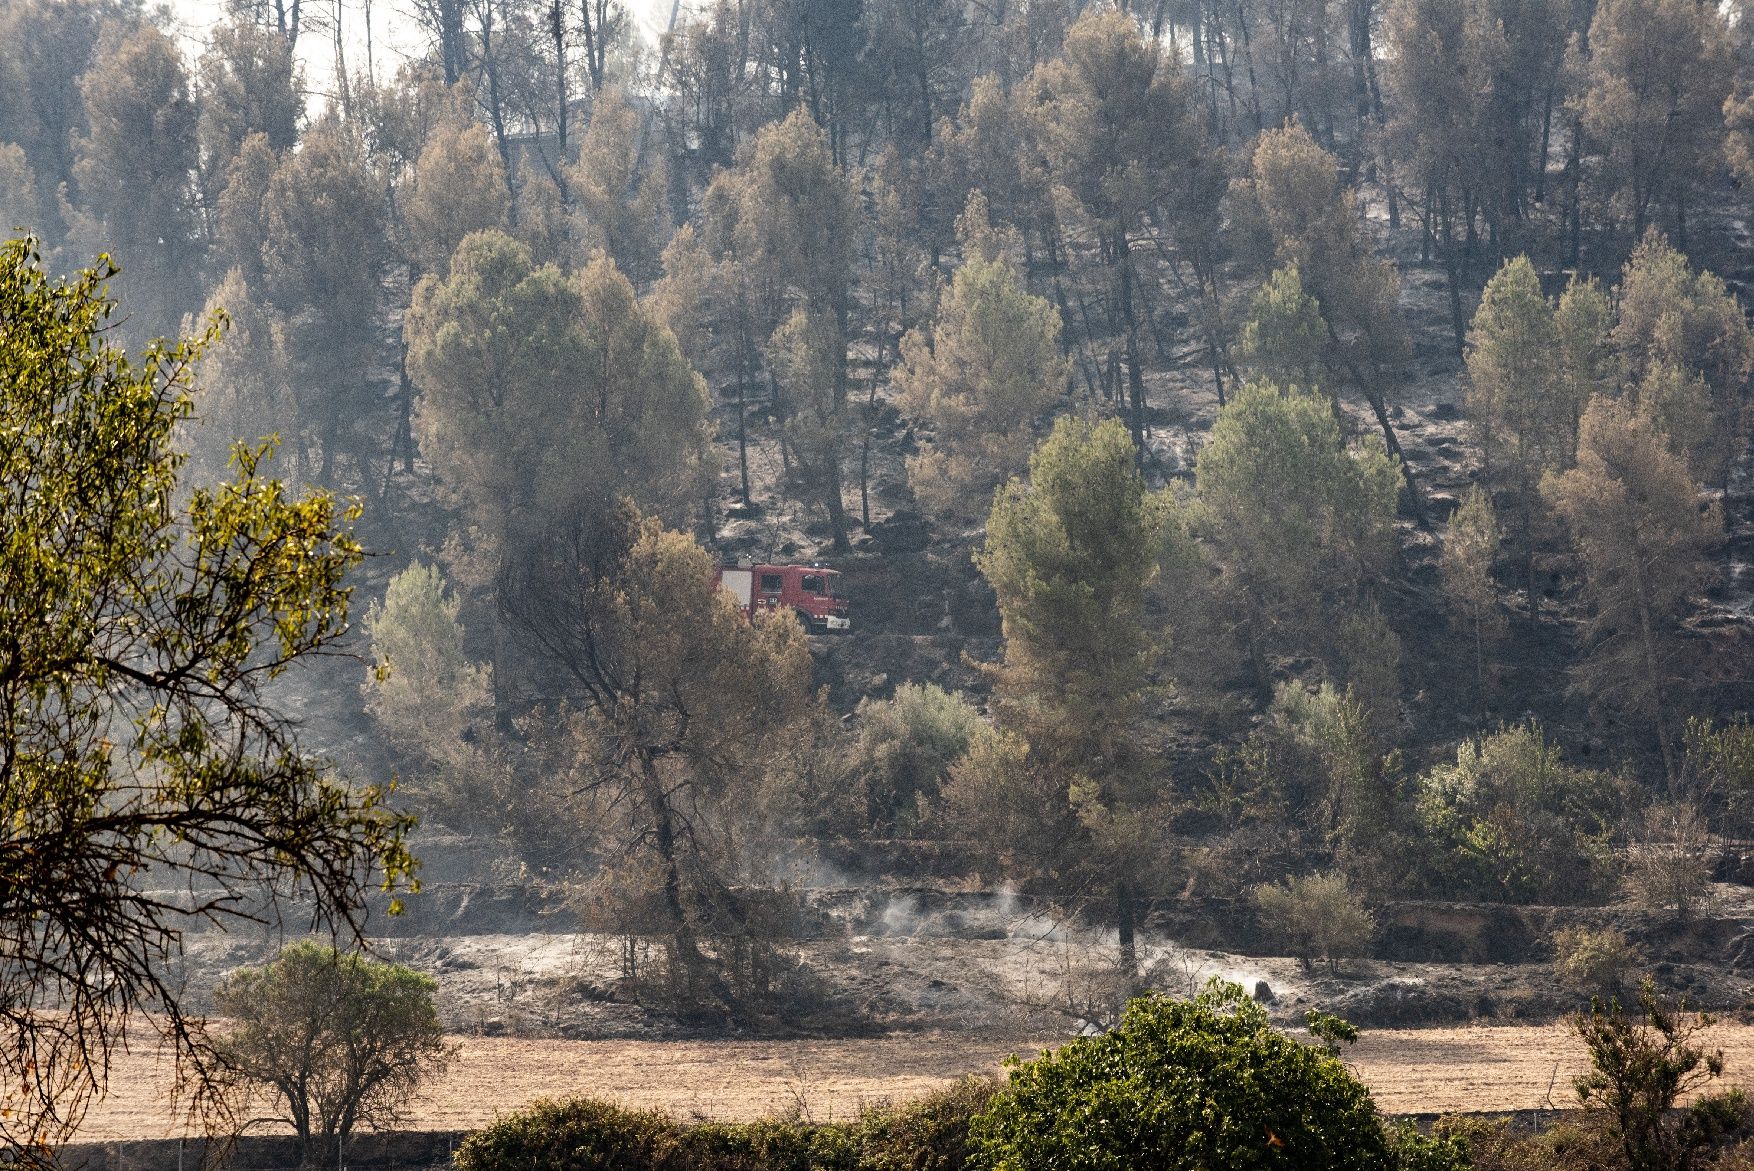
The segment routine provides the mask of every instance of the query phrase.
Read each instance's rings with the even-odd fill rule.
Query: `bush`
[[[1567,991],[1581,998],[1615,998],[1624,991],[1628,980],[1640,966],[1643,958],[1638,949],[1624,934],[1613,928],[1594,929],[1580,925],[1561,929],[1554,936],[1554,973]]]
[[[1439,1119],[1432,1132],[1433,1137],[1468,1151],[1468,1166],[1478,1171],[1600,1171],[1621,1166],[1620,1153],[1606,1129],[1586,1117],[1559,1121],[1531,1135],[1508,1120],[1474,1116],[1458,1116]],[[1415,1169],[1419,1163],[1405,1162],[1402,1166]]]
[[[457,1171],[961,1171],[967,1162],[969,1121],[988,1104],[999,1085],[991,1079],[967,1078],[909,1105],[869,1111],[855,1122],[820,1124],[791,1119],[769,1119],[748,1123],[681,1124],[660,1113],[635,1111],[597,1100],[544,1101],[468,1137],[455,1153]]]
[[[1516,903],[1557,903],[1598,900],[1612,890],[1612,856],[1607,841],[1620,821],[1625,786],[1610,775],[1567,765],[1538,725],[1529,723],[1462,744],[1454,764],[1434,768],[1420,778],[1419,815],[1435,853],[1430,863],[1437,888],[1447,896],[1470,895]]]
[[[1393,1166],[1403,1171],[1472,1171],[1475,1165],[1470,1144],[1462,1135],[1438,1130],[1429,1135],[1423,1134],[1410,1124],[1403,1122],[1396,1130],[1393,1137],[1394,1158]]]
[[[1214,981],[1196,999],[1184,1001],[1153,995],[1133,1001],[1115,1031],[1081,1039],[1014,1069],[1007,1086],[973,1125],[974,1165],[994,1171],[1055,1171],[1140,1167],[1215,1171],[1279,1165],[1317,1171],[1326,1168],[1382,1168],[1393,1165],[1392,1143],[1366,1089],[1331,1052],[1301,1044],[1273,1030],[1266,1012],[1235,985]]]
[[[1652,805],[1643,812],[1637,836],[1628,852],[1624,878],[1625,888],[1632,899],[1646,910],[1671,917],[1676,922],[1685,923],[1710,906],[1712,872],[1718,848],[1715,839],[1694,805],[1678,801]]]
[[[455,1152],[455,1164],[459,1171],[629,1171],[657,1167],[676,1137],[677,1125],[661,1113],[632,1111],[598,1100],[576,1099],[565,1101],[545,1100],[468,1136]]]
[[[1748,1133],[1751,1109],[1742,1088],[1714,1089],[1725,1069],[1722,1051],[1705,1049],[1700,1037],[1714,1022],[1712,1017],[1663,1002],[1649,980],[1641,986],[1636,1011],[1626,1011],[1617,1003],[1575,1015],[1572,1027],[1589,1052],[1592,1069],[1574,1079],[1574,1088],[1583,1107],[1605,1121],[1607,1131],[1619,1144],[1627,1166],[1642,1171],[1688,1171],[1703,1166],[1709,1153]]]
[[[653,1165],[665,1171],[858,1171],[861,1167],[857,1137],[851,1124],[816,1124],[793,1120],[768,1119],[749,1123],[707,1123],[677,1129],[662,1159]],[[627,1171],[634,1171],[638,1164],[623,1164]]]
[[[963,695],[929,683],[899,685],[891,699],[860,702],[859,731],[851,749],[851,770],[864,788],[866,832],[880,837],[914,832],[920,828],[921,803],[935,800],[951,765],[965,754],[980,723],[979,714]]]
[[[868,1113],[862,1131],[862,1171],[960,1171],[968,1163],[968,1138],[972,1119],[989,1107],[1001,1084],[993,1078],[969,1076],[912,1104],[895,1109]]]
[[[1339,960],[1365,954],[1376,931],[1376,920],[1340,872],[1294,877],[1280,884],[1261,884],[1252,891],[1263,929],[1299,958],[1307,971],[1318,957],[1326,962],[1330,972],[1336,970]]]

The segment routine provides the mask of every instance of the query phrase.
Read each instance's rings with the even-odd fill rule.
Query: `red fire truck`
[[[848,601],[841,591],[839,572],[817,564],[795,565],[722,566],[717,570],[716,583],[733,596],[752,619],[761,614],[787,610],[793,611],[808,633],[845,632],[851,629]]]

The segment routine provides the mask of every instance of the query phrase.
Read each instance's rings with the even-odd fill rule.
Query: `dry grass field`
[[[585,1095],[669,1111],[681,1118],[744,1118],[795,1111],[816,1120],[847,1117],[868,1104],[912,1098],[968,1072],[997,1071],[1006,1054],[1040,1048],[940,1033],[863,1040],[670,1042],[537,1040],[458,1037],[459,1056],[448,1075],[416,1104],[406,1125],[413,1130],[461,1130],[477,1127],[540,1098]],[[1368,1031],[1347,1056],[1385,1110],[1394,1113],[1515,1110],[1572,1105],[1569,1077],[1581,1067],[1579,1047],[1564,1026],[1476,1027]],[[170,1137],[180,1133],[169,1102],[170,1071],[158,1053],[124,1055],[112,1075],[112,1094],[92,1112],[79,1136],[83,1141]],[[1715,1029],[1714,1042],[1726,1052],[1729,1080],[1754,1083],[1754,1026],[1725,1024]]]

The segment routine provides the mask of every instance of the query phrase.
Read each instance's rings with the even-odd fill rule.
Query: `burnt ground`
[[[428,862],[429,882],[400,919],[374,921],[375,952],[434,976],[446,1029],[473,1035],[644,1040],[933,1033],[990,1038],[1067,1036],[1112,1022],[1128,991],[1112,932],[1091,929],[1051,903],[965,881],[805,886],[797,932],[778,948],[797,967],[783,971],[785,1015],[682,1019],[625,969],[628,939],[579,931],[560,891],[492,871],[493,843],[432,834],[416,845]],[[1237,982],[1266,1002],[1275,1019],[1295,1028],[1311,1008],[1377,1027],[1550,1022],[1583,1005],[1585,997],[1562,986],[1552,971],[1551,933],[1570,924],[1618,927],[1638,945],[1659,986],[1702,1007],[1738,1014],[1754,1008],[1754,888],[1724,881],[1692,924],[1679,926],[1627,906],[1560,908],[1425,902],[1392,903],[1380,908],[1374,957],[1309,971],[1264,943],[1246,906],[1217,899],[1173,899],[1152,905],[1139,943],[1144,986],[1187,996],[1215,977]],[[206,932],[191,936],[179,975],[197,1011],[226,970],[269,957],[290,932]],[[642,962],[654,959],[648,944],[632,943]]]
[[[416,844],[428,861],[428,890],[403,924],[382,924],[381,952],[435,975],[447,1024],[462,1033],[557,1037],[670,1038],[678,1036],[943,1030],[970,1034],[1061,1035],[1107,1019],[1119,996],[1112,941],[1074,916],[949,875],[927,880],[877,876],[860,886],[825,885],[806,891],[812,925],[788,946],[806,970],[810,1009],[793,1020],[702,1026],[641,1005],[620,974],[622,941],[580,933],[558,898],[496,855],[496,844],[436,836]],[[1153,986],[1185,992],[1213,974],[1269,986],[1272,1011],[1290,1025],[1315,1006],[1373,1025],[1550,1020],[1577,1004],[1553,979],[1547,939],[1564,922],[1613,923],[1643,942],[1662,984],[1708,1005],[1737,1011],[1754,996],[1754,892],[1725,883],[1716,910],[1682,933],[1623,908],[1523,909],[1406,903],[1378,909],[1384,928],[1376,959],[1352,961],[1336,974],[1304,972],[1295,961],[1262,955],[1245,909],[1195,896],[1154,908],[1143,948]],[[973,665],[1001,654],[997,611],[971,560],[979,531],[938,531],[913,507],[904,461],[922,440],[879,396],[867,497],[870,523],[855,529],[853,553],[832,557],[825,520],[781,494],[782,466],[773,428],[757,419],[750,455],[761,508],[742,509],[726,489],[719,498],[711,542],[723,556],[830,560],[845,573],[858,627],[850,637],[812,639],[818,683],[842,713],[907,681],[934,681],[983,701],[985,682]],[[1404,521],[1402,574],[1383,591],[1384,610],[1401,638],[1408,692],[1403,727],[1410,770],[1452,755],[1456,741],[1496,722],[1538,717],[1579,764],[1629,760],[1635,772],[1651,767],[1640,737],[1587,707],[1565,684],[1580,615],[1561,561],[1543,566],[1543,622],[1522,619],[1520,582],[1504,581],[1513,624],[1495,689],[1481,712],[1461,644],[1437,601],[1437,539]],[[1435,516],[1443,517],[1472,483],[1476,461],[1462,409],[1461,361],[1453,349],[1446,285],[1438,267],[1421,265],[1411,228],[1389,240],[1378,205],[1370,213],[1402,272],[1402,305],[1414,346],[1392,414],[1399,438]],[[1754,624],[1754,461],[1743,458],[1728,488],[1723,569],[1692,624],[1699,664],[1695,710],[1721,716],[1750,707],[1750,683],[1739,668]],[[394,770],[358,705],[361,664],[333,659],[283,686],[280,697],[317,746],[355,776],[384,777]],[[1159,478],[1185,478],[1218,405],[1201,353],[1165,357],[1149,378],[1153,465]],[[446,527],[425,466],[388,481],[399,523],[376,527],[369,503],[360,534],[376,552],[359,577],[362,604],[414,555],[433,556]],[[280,935],[193,936],[185,972],[197,997],[229,966],[262,958]],[[1702,260],[1744,291],[1754,275],[1754,245],[1741,222],[1725,213],[1704,217]],[[1196,767],[1215,737],[1247,729],[1246,710],[1209,723],[1210,709],[1170,711],[1171,768]],[[848,482],[849,511],[861,513],[856,471]],[[1741,862],[1729,858],[1722,877],[1744,877]],[[722,443],[721,459],[734,470],[735,447]],[[1360,434],[1373,424],[1354,411]]]

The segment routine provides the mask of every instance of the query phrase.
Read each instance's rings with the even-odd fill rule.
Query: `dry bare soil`
[[[768,1041],[573,1041],[470,1036],[455,1038],[459,1054],[449,1073],[416,1103],[407,1122],[408,1129],[447,1131],[473,1129],[544,1097],[595,1096],[633,1106],[663,1109],[683,1119],[742,1119],[793,1112],[817,1120],[847,1118],[866,1106],[915,1098],[966,1073],[997,1072],[1008,1053],[1030,1055],[1042,1045],[996,1042],[949,1034],[918,1034],[875,1039]],[[1563,1109],[1572,1104],[1570,1077],[1582,1067],[1578,1044],[1563,1025],[1369,1030],[1346,1057],[1389,1113]],[[112,1073],[112,1093],[88,1118],[78,1137],[84,1142],[175,1136],[181,1133],[170,1102],[170,1069],[158,1050],[125,1055]],[[1754,1026],[1726,1023],[1715,1027],[1710,1040],[1725,1050],[1729,1081],[1742,1081],[1754,1070]]]

